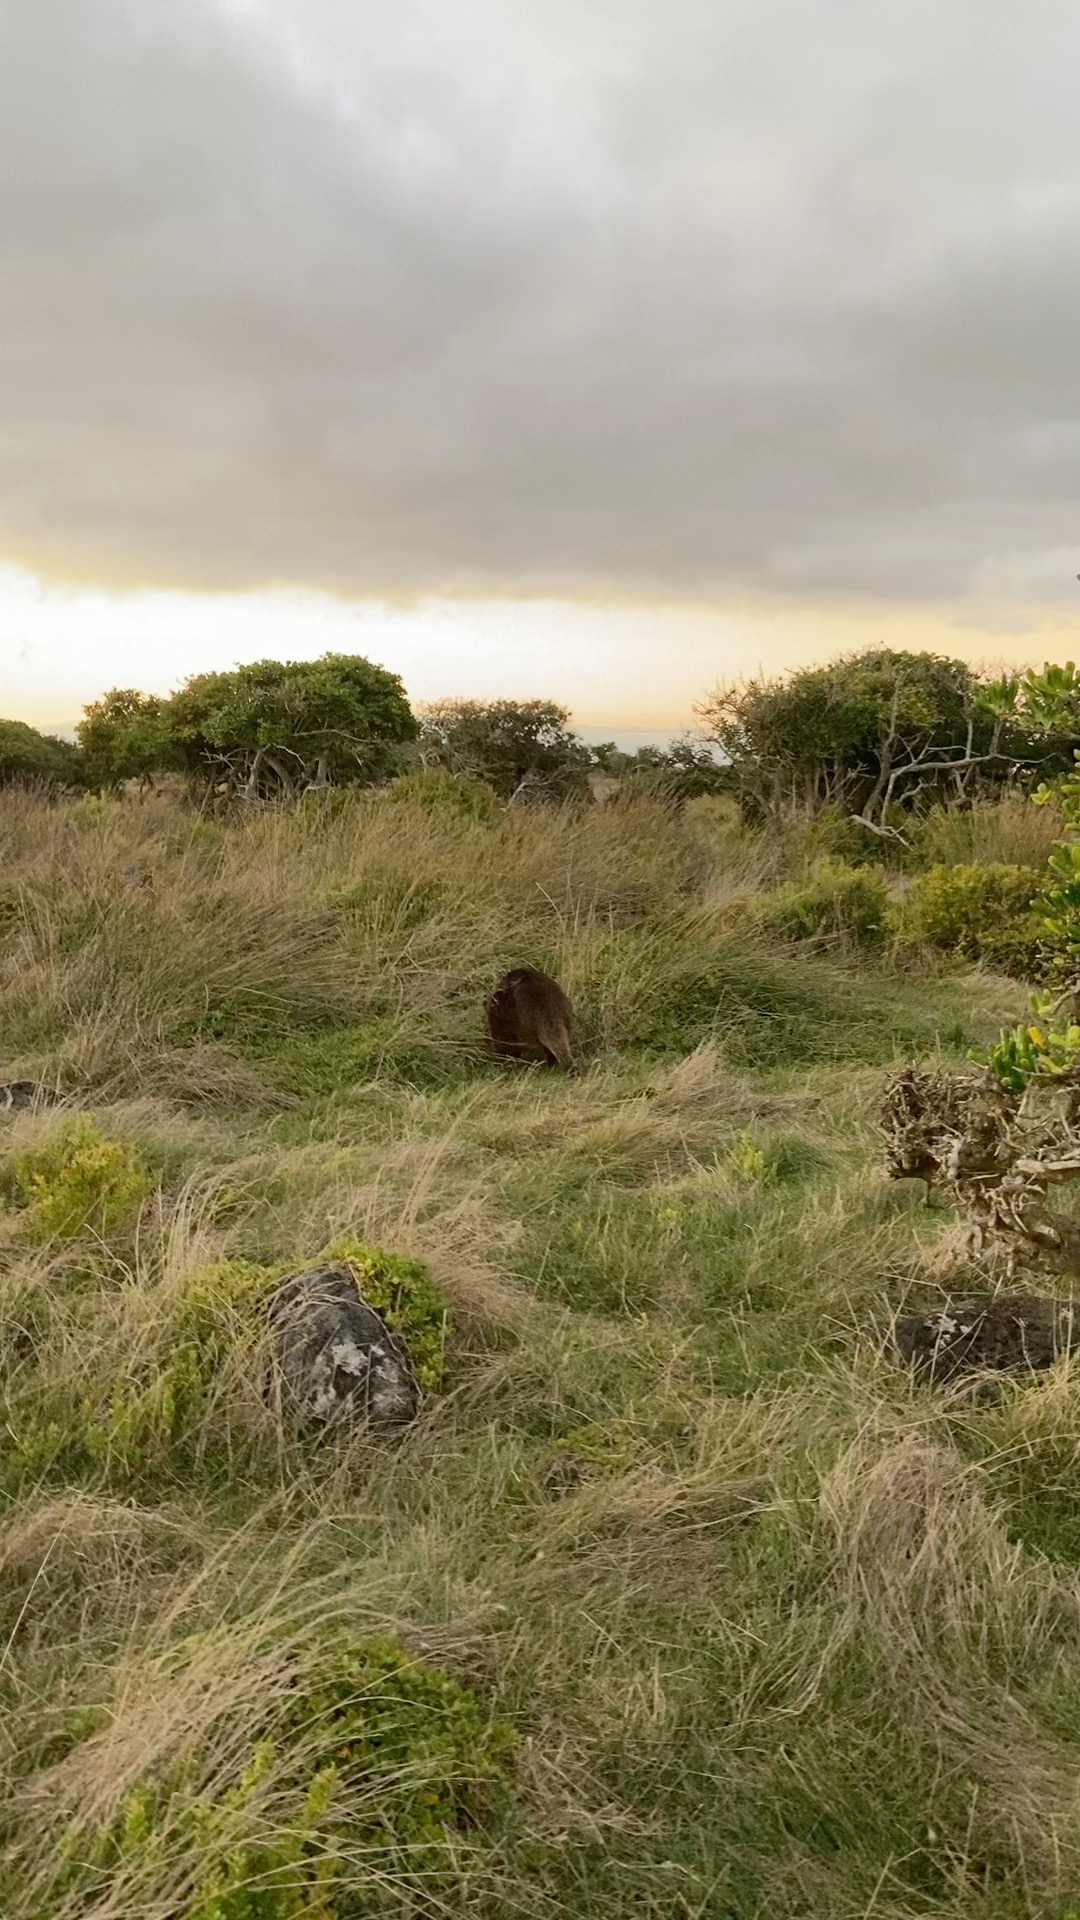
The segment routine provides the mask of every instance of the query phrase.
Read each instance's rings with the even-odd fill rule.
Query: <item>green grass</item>
[[[769,846],[700,810],[491,817],[424,795],[351,801],[330,816],[201,822],[163,802],[46,808],[5,795],[0,827],[7,890],[0,932],[0,1030],[5,1074],[53,1076],[84,1094],[100,1137],[136,1154],[153,1187],[122,1220],[84,1210],[51,1237],[34,1230],[15,1169],[46,1164],[53,1114],[0,1117],[0,1393],[0,1828],[10,1920],[350,1920],[354,1913],[506,1920],[1065,1920],[1080,1900],[1080,1505],[1080,1388],[1067,1369],[985,1405],[927,1391],[877,1358],[858,1332],[892,1306],[936,1298],[949,1261],[949,1217],[895,1200],[880,1176],[874,1107],[889,1060],[910,1053],[959,1057],[1020,1005],[1019,990],[988,977],[912,979],[881,957],[851,962],[755,934],[731,904],[800,881]],[[402,1437],[311,1440],[284,1427],[258,1385],[258,1307],[266,1278],[347,1242],[410,1260],[432,1353],[424,1417]],[[581,1010],[586,1045],[578,1079],[489,1061],[481,1046],[483,994],[518,957],[556,968]],[[154,889],[134,902],[111,879],[125,857],[153,867]]]

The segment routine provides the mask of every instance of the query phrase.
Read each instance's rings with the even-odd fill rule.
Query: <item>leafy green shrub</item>
[[[17,1196],[28,1206],[27,1231],[34,1240],[72,1239],[87,1232],[106,1239],[136,1209],[152,1190],[153,1179],[135,1148],[107,1138],[87,1115],[64,1118],[40,1143],[26,1150],[14,1163],[14,1184]]]
[[[194,1880],[183,1909],[185,1920],[359,1920],[359,1916],[414,1909],[410,1896],[438,1897],[466,1851],[483,1847],[485,1827],[508,1799],[516,1741],[511,1727],[490,1717],[473,1692],[384,1636],[335,1646],[310,1660],[282,1701],[268,1711],[241,1763],[199,1779],[198,1758],[181,1760],[161,1779],[144,1778],[127,1791],[115,1816],[94,1832],[80,1826],[66,1835],[50,1897],[66,1896],[65,1912],[74,1912],[73,1898],[84,1893],[89,1913],[105,1883],[150,1899],[159,1875],[164,1879],[184,1859]]]
[[[353,1270],[363,1299],[378,1313],[406,1347],[418,1383],[425,1392],[437,1391],[443,1378],[445,1341],[450,1315],[447,1301],[430,1278],[424,1263],[345,1237],[324,1250],[318,1259],[344,1262]]]
[[[779,890],[766,905],[766,922],[787,939],[871,947],[881,944],[884,937],[888,903],[888,888],[884,877],[872,868],[851,866],[842,861],[825,859],[816,863],[807,879]]]
[[[417,768],[398,776],[383,792],[387,802],[418,805],[433,815],[487,822],[494,820],[501,811],[499,800],[494,790],[487,782],[475,775],[451,772],[441,768]]]
[[[770,1163],[767,1155],[760,1145],[756,1144],[750,1131],[743,1128],[724,1157],[724,1164],[741,1180],[751,1183],[767,1180],[770,1173]]]
[[[1035,903],[1041,887],[1041,876],[1033,869],[998,863],[987,865],[935,866],[915,880],[896,913],[893,926],[900,947],[926,947],[952,955],[965,964],[983,963],[997,971],[1022,978],[1047,978],[1052,968],[1051,936]]]
[[[1042,786],[1032,798],[1039,807],[1056,806],[1065,822],[1068,836],[1057,843],[1048,861],[1049,873],[1033,907],[1045,940],[1056,961],[1058,973],[1075,979],[1080,961],[1080,752],[1076,753],[1074,771],[1051,786]],[[1037,993],[1030,998],[1034,1022],[1023,1022],[1001,1034],[996,1045],[981,1056],[1005,1088],[1020,1096],[1032,1081],[1050,1082],[1074,1073],[1080,1058],[1080,1028],[1051,994]],[[1045,678],[1067,671],[1047,668]]]

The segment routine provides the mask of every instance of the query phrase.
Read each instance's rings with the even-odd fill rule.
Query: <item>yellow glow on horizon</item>
[[[296,588],[234,594],[147,589],[126,592],[45,582],[21,569],[0,567],[0,715],[47,728],[70,729],[87,703],[115,685],[164,693],[190,674],[264,657],[311,657],[328,650],[362,652],[401,675],[410,697],[418,704],[444,696],[556,699],[582,727],[675,734],[693,724],[693,704],[720,680],[787,671],[875,645],[939,652],[990,668],[1080,657],[1080,588],[1075,610],[850,604],[810,607],[776,601],[638,604],[613,600],[429,599],[410,602],[356,601]]]

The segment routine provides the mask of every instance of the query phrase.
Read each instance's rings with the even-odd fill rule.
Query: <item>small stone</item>
[[[364,1302],[348,1265],[323,1265],[289,1278],[273,1297],[269,1311],[278,1367],[286,1394],[294,1406],[310,1419],[330,1426],[346,1418],[359,1418],[379,1427],[401,1426],[416,1418],[423,1399],[405,1352],[378,1313]]]
[[[896,1322],[892,1335],[899,1355],[917,1372],[941,1384],[961,1374],[987,1371],[1026,1373],[1047,1369],[1061,1353],[1073,1351],[1080,1343],[1080,1319],[1071,1303],[1038,1296],[1005,1294],[946,1302],[940,1310],[927,1314],[905,1316]]]

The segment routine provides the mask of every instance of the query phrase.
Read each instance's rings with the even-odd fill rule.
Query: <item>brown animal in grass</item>
[[[487,1027],[493,1049],[497,1054],[520,1059],[544,1061],[572,1073],[577,1071],[571,1045],[574,1017],[570,1000],[557,981],[545,973],[528,966],[511,970],[495,990],[487,1004]]]

